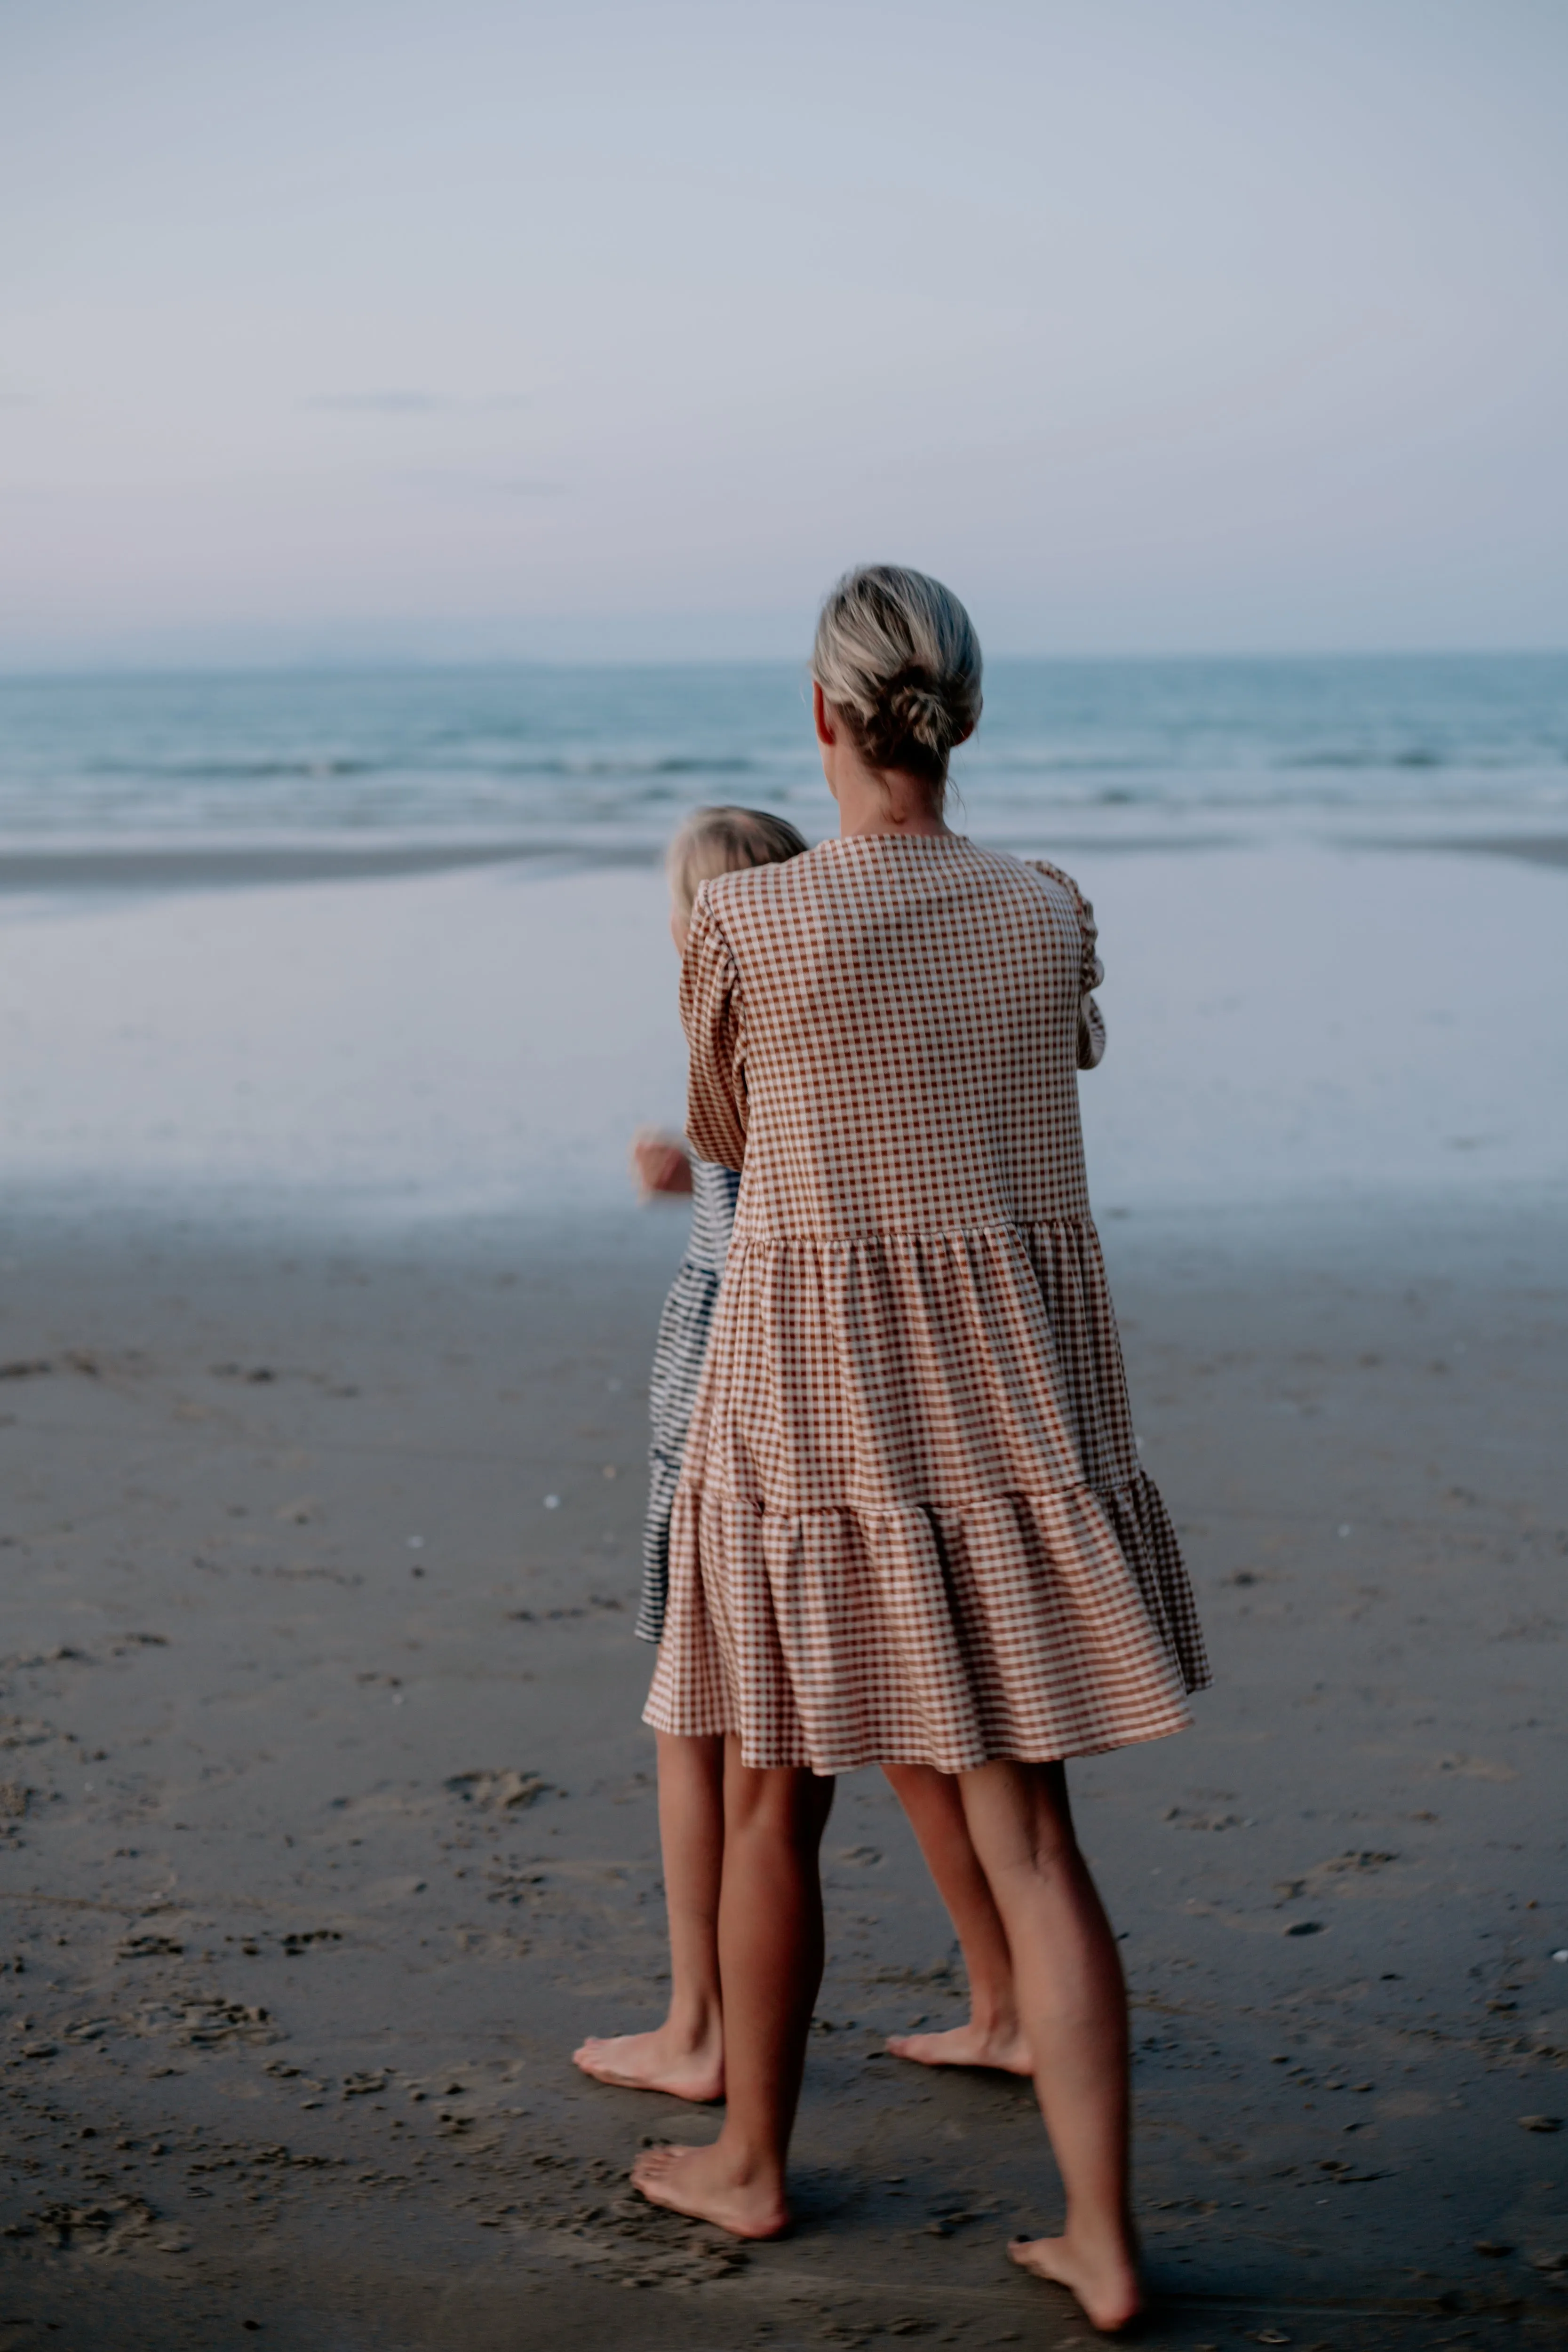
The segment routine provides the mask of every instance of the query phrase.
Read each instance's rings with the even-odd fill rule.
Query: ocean
[[[658,852],[685,808],[715,799],[775,807],[816,836],[834,830],[800,668],[783,665],[694,669],[493,669],[0,681],[0,1191],[14,1219],[26,1205],[117,1219],[132,1208],[353,1230],[539,1211],[635,1216],[625,1157],[637,1125],[680,1126],[686,1068]],[[1563,1196],[1568,1153],[1568,658],[993,665],[982,733],[958,761],[956,825],[978,838],[1067,864],[1098,908],[1110,1051],[1080,1089],[1094,1197],[1110,1212],[1262,1212],[1290,1223],[1335,1202]]]
[[[815,751],[804,668],[784,664],[607,669],[505,667],[0,679],[0,845],[228,845],[406,840],[613,854],[657,850],[689,806],[715,800],[773,806],[816,836],[834,826]],[[985,719],[954,763],[958,824],[983,839],[1029,851],[1078,843],[1148,846],[1306,835],[1422,837],[1552,829],[1568,818],[1568,656],[994,663],[987,674]]]

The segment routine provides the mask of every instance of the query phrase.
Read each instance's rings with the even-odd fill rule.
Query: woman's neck
[[[840,837],[879,835],[940,837],[950,831],[932,804],[930,787],[915,777],[900,772],[879,772],[856,761],[837,762],[838,772],[832,780],[840,813]]]

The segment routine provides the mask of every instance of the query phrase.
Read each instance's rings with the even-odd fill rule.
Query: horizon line
[[[337,677],[489,671],[576,672],[810,669],[808,656],[752,655],[542,656],[510,654],[450,656],[333,655],[174,660],[130,658],[9,664],[0,656],[0,686],[189,677]],[[1280,664],[1561,660],[1568,657],[1568,644],[1504,646],[1446,646],[1344,648],[1332,646],[1194,651],[999,652],[987,656],[987,667],[1026,664],[1046,667],[1252,666]]]

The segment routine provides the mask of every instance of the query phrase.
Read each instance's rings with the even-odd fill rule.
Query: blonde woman
[[[722,2007],[717,1935],[723,1855],[723,1739],[718,1736],[687,1738],[660,1733],[658,1739],[658,1815],[670,1951],[670,1992],[667,2016],[653,2030],[584,2039],[573,2057],[583,2072],[607,2084],[711,2103],[725,2095]],[[644,1529],[642,1585],[634,1633],[645,1641],[660,1641],[666,1613],[670,1515],[732,1230],[740,1172],[698,1157],[672,1138],[646,1129],[634,1140],[631,1163],[645,1195],[663,1193],[692,1198],[694,1218],[687,1249],[661,1314],[650,1382],[650,1491]],[[883,1766],[909,1816],[957,1932],[968,1978],[971,2014],[962,2024],[935,2032],[890,2036],[893,2054],[922,2064],[1030,2072],[1016,2012],[1007,1943],[987,1884],[973,1851],[955,1784],[927,1767],[889,1761]],[[705,879],[804,854],[807,843],[791,824],[766,811],[711,805],[692,811],[670,843],[666,863],[670,896],[670,933],[679,954],[685,952],[697,889]]]
[[[682,971],[682,1013],[691,1054],[689,1136],[700,1155],[742,1171],[733,1239],[671,1519],[669,1606],[646,1718],[658,1732],[726,1741],[724,1853],[719,1928],[728,2115],[712,2146],[650,2150],[633,2175],[649,2200],[754,2238],[786,2227],[785,2162],[823,1956],[818,1847],[837,1773],[877,1763],[918,1763],[952,1777],[1010,1948],[1019,2014],[1068,2203],[1062,2235],[1014,2242],[1014,2259],[1070,2289],[1098,2327],[1121,2327],[1141,2305],[1130,2210],[1127,2011],[1115,1941],[1074,1837],[1062,1760],[1184,1728],[1186,1693],[1208,1679],[1189,1588],[1164,1507],[1137,1464],[1112,1312],[1086,1192],[1075,1077],[1102,1052],[1093,919],[1067,876],[976,847],[942,821],[948,756],[980,718],[981,654],[963,605],[922,574],[879,566],[847,576],[824,605],[814,653],[816,728],[841,835],[801,857],[709,881],[698,891]]]

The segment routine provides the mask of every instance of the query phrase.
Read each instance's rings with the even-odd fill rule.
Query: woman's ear
[[[813,704],[815,729],[817,740],[823,746],[830,748],[836,744],[837,737],[820,682],[813,681]]]
[[[971,722],[953,739],[952,749],[970,740],[975,730],[975,722]]]

